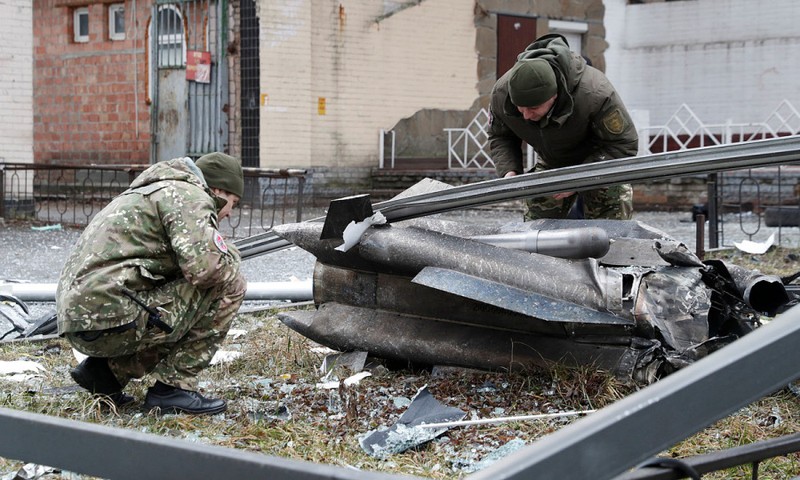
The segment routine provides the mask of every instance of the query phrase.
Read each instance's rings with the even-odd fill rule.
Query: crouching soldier
[[[218,230],[218,221],[227,216],[243,195],[243,172],[238,159],[221,153],[212,153],[197,159],[181,158],[155,164],[146,170],[120,195],[95,216],[82,234],[61,273],[57,291],[58,329],[74,348],[89,356],[70,372],[76,383],[93,393],[108,395],[118,404],[130,403],[134,398],[122,392],[129,380],[150,374],[156,381],[146,394],[145,409],[196,414],[215,414],[227,409],[223,399],[206,398],[197,391],[197,376],[207,366],[229,330],[232,321],[244,298],[246,283],[239,270],[240,256],[234,246],[226,243]]]

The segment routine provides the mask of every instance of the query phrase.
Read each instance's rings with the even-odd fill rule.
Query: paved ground
[[[80,234],[78,229],[55,227],[34,227],[25,223],[10,223],[4,226],[0,225],[0,236],[4,245],[0,249],[0,280],[15,280],[36,283],[55,283],[68,253]],[[291,248],[243,261],[242,268],[245,276],[249,281],[272,282],[286,281],[296,278],[301,280],[310,278],[313,271],[314,257],[299,248]],[[800,228],[785,228],[781,231],[758,224],[757,217],[750,215],[742,218],[742,228],[736,216],[725,217],[724,239],[727,246],[742,240],[765,241],[771,233],[776,233],[776,244],[781,233],[781,244],[787,246],[800,246]],[[638,212],[635,219],[660,229],[694,249],[696,232],[695,224],[691,220],[691,213]],[[502,223],[520,220],[520,213],[508,211],[471,211],[445,213],[446,218],[470,222],[485,222]],[[751,237],[743,232],[756,232]]]

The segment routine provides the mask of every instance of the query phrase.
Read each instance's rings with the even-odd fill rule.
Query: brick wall
[[[63,6],[64,2],[55,0],[33,0],[35,14],[33,19],[34,47],[34,154],[36,163],[145,163],[149,161],[150,141],[149,129],[150,121],[146,87],[146,58],[144,52],[144,42],[150,5],[144,0],[136,2],[138,25],[134,25],[132,13],[133,1],[124,1],[126,39],[111,41],[108,30],[108,3],[89,3],[89,42],[77,44],[73,38],[73,7]]]
[[[33,57],[32,44],[32,12],[30,0],[8,0],[0,3],[0,43],[3,47],[3,53],[0,57],[0,89],[3,93],[0,97],[0,109],[3,113],[0,117],[0,161],[29,163],[33,163],[33,139],[32,68]]]

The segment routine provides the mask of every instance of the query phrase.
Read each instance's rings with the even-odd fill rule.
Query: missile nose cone
[[[273,227],[273,231],[282,238],[307,251],[319,258],[321,254],[331,251],[337,246],[342,243],[342,239],[320,239],[323,227],[323,222],[302,222],[280,225]]]

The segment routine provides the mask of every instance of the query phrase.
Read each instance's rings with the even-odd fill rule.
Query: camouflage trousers
[[[88,356],[109,358],[108,365],[123,388],[132,378],[141,378],[147,373],[164,383],[188,390],[197,390],[197,375],[206,368],[227,334],[233,319],[243,301],[247,282],[239,275],[236,280],[228,284],[204,290],[194,287],[185,280],[174,281],[149,291],[138,292],[138,297],[147,305],[161,307],[162,320],[174,330],[170,334],[148,324],[148,314],[144,309],[135,322],[135,327],[123,331],[102,333],[96,339],[87,340],[74,332],[65,335],[74,348]]]
[[[576,218],[569,213],[579,199],[582,206],[583,216],[577,218],[596,219],[609,219],[630,220],[633,211],[632,202],[633,191],[631,185],[624,184],[593,190],[583,191],[563,199],[556,199],[552,197],[536,197],[525,200],[525,210],[524,217],[525,221],[548,218],[555,219]]]

